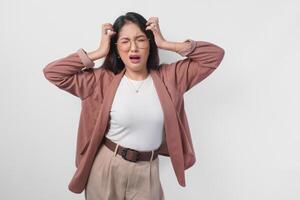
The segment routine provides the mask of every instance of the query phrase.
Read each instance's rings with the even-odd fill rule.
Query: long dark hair
[[[125,66],[122,60],[117,58],[118,54],[117,52],[117,48],[115,44],[116,43],[119,36],[119,33],[122,27],[129,21],[135,23],[145,34],[149,40],[150,44],[149,54],[147,62],[147,66],[148,72],[152,69],[157,70],[159,67],[159,61],[158,50],[157,46],[155,42],[154,36],[151,30],[145,30],[147,20],[141,15],[135,12],[128,12],[124,15],[122,15],[117,18],[113,24],[113,30],[117,33],[111,37],[109,54],[108,52],[103,63],[101,67],[111,71],[115,74],[119,73]]]

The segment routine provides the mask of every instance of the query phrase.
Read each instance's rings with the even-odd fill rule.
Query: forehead
[[[119,39],[126,38],[135,38],[143,36],[146,36],[144,32],[141,31],[141,30],[136,24],[132,23],[126,23],[121,29],[119,33]]]

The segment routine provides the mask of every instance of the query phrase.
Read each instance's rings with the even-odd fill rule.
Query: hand
[[[158,48],[161,48],[162,47],[164,42],[166,41],[163,37],[160,30],[158,22],[159,22],[158,18],[156,17],[150,17],[147,22],[146,25],[146,30],[151,30],[153,32],[155,39],[156,44]]]
[[[112,24],[108,23],[104,23],[103,25],[102,23],[101,40],[98,50],[97,48],[97,51],[101,57],[107,55],[110,49],[110,45],[111,37],[117,33],[113,30],[113,28]]]

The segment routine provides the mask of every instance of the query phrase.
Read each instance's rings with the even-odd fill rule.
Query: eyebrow
[[[147,36],[144,35],[139,35],[134,38],[145,37]],[[124,36],[122,37],[119,38],[121,39],[130,39],[128,37]]]

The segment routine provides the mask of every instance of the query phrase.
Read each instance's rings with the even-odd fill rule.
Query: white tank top
[[[108,131],[106,137],[124,147],[135,149],[141,151],[151,151],[159,148],[165,135],[164,128],[164,120],[162,108],[155,88],[153,82],[151,75],[149,74],[145,80],[133,80],[124,75],[121,80],[116,92],[112,105],[110,113],[110,126]],[[139,88],[139,92],[135,93],[135,88]]]

